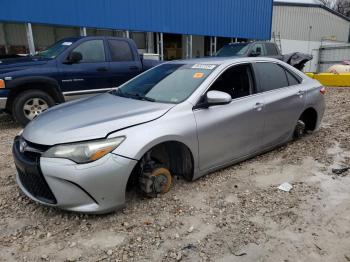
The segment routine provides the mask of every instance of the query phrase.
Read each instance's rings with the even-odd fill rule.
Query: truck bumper
[[[6,89],[0,89],[0,111],[4,111],[2,110],[6,109],[7,98],[9,93],[9,89],[5,88]]]
[[[6,107],[7,99],[7,98],[0,97],[0,113],[2,110],[3,112]]]

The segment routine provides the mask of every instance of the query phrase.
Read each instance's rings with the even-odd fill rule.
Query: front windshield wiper
[[[145,96],[139,95],[141,94],[136,94],[126,93],[121,90],[122,89],[117,89],[116,92],[116,94],[121,96],[123,97],[132,98],[140,100],[152,102],[156,102],[156,100],[152,98]]]

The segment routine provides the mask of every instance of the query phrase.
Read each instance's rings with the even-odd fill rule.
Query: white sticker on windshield
[[[196,64],[191,67],[194,69],[198,69],[213,70],[216,66],[217,65],[202,64]]]
[[[67,46],[73,45],[72,44],[72,42],[63,42],[62,45]]]

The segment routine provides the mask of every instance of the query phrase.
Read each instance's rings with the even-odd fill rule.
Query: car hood
[[[52,145],[103,138],[115,131],[154,120],[162,116],[174,106],[173,104],[165,104],[119,97],[108,93],[86,99],[78,100],[54,107],[43,113],[28,124],[23,133],[24,139],[33,143],[44,145]]]
[[[43,65],[47,63],[50,59],[48,59],[37,57],[30,56],[26,57],[14,58],[0,59],[0,74],[3,73],[11,72],[12,71],[16,71],[24,69],[28,67]]]

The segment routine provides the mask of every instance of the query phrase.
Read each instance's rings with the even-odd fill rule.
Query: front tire
[[[55,105],[55,101],[50,95],[43,91],[39,90],[28,90],[18,94],[13,103],[12,109],[12,113],[13,117],[20,125],[25,126],[32,120],[37,116],[49,108]]]

